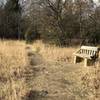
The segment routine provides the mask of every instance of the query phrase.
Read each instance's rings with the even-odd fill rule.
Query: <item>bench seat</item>
[[[74,55],[82,58],[92,59],[94,57],[86,54],[76,54]]]

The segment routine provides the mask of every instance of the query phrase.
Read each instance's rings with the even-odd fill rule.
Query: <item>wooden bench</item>
[[[81,48],[73,54],[74,56],[74,64],[78,63],[77,62],[78,57],[79,58],[83,58],[84,60],[84,66],[86,67],[88,63],[88,60],[94,60],[92,61],[96,60],[97,57],[98,59],[99,53],[99,48],[98,47],[86,46],[81,46]]]

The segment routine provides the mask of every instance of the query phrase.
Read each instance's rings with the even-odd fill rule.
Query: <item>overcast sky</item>
[[[93,1],[98,2],[98,0],[95,0]]]

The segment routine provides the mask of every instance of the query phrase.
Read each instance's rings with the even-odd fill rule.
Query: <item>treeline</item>
[[[20,14],[20,9],[21,11],[20,6],[18,3],[18,0],[8,0],[6,4],[3,3],[4,0],[2,0],[0,8],[0,37],[3,38],[12,38],[17,39],[19,37],[18,33],[19,35],[18,30],[20,22],[19,21],[21,17]]]
[[[94,1],[92,0],[25,0],[6,0],[8,1],[4,4],[2,3],[0,7],[0,36],[1,38],[14,39],[26,39],[27,41],[31,41],[37,39],[41,39],[45,42],[54,43],[58,45],[65,45],[86,44],[93,44],[95,45],[100,43],[100,8],[99,4],[94,3]]]

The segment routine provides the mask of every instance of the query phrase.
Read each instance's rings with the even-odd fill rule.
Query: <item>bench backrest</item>
[[[86,46],[81,46],[80,52],[78,53],[82,54],[86,54],[90,56],[95,56],[96,54],[97,52],[98,54],[99,48],[98,47]]]

